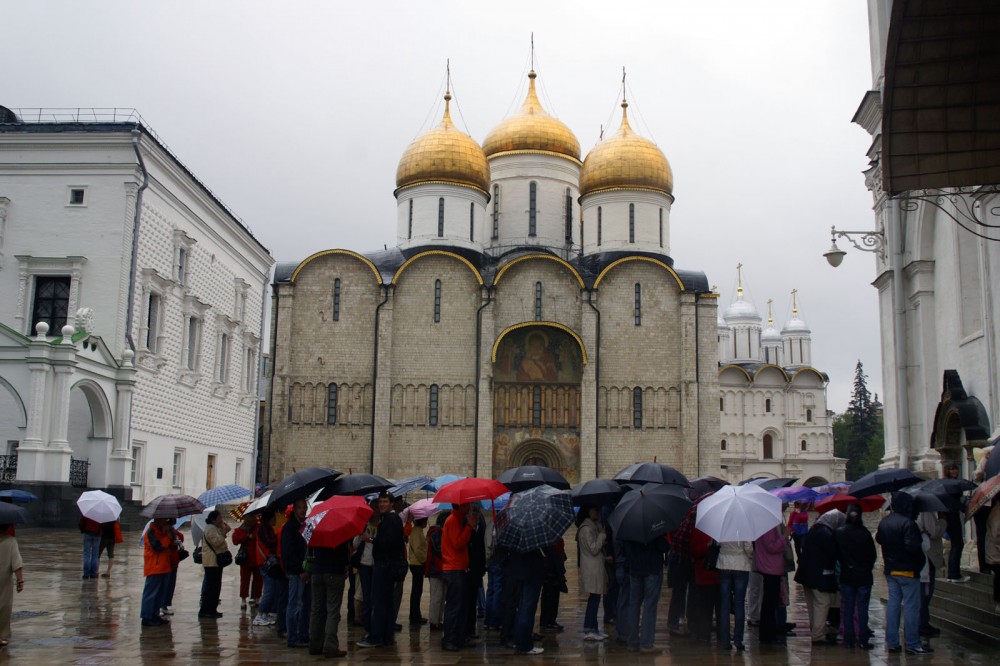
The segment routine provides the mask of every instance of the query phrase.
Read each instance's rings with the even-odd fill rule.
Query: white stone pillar
[[[595,478],[599,474],[604,474],[606,478],[617,470],[603,468],[598,459],[600,445],[598,429],[597,380],[597,370],[599,363],[599,350],[597,346],[598,313],[586,303],[585,296],[581,305],[581,329],[580,334],[587,353],[587,363],[583,369],[580,391],[580,444],[579,473],[581,482]],[[592,294],[592,304],[598,308],[598,294],[595,290]]]
[[[371,426],[374,434],[373,474],[394,477],[398,476],[392,468],[390,438],[391,434],[390,415],[391,404],[392,370],[391,362],[392,354],[393,309],[394,289],[391,285],[385,285],[388,297],[378,312],[378,326],[375,332],[377,338],[378,354],[374,361],[377,365],[377,379],[374,387],[375,419]]]
[[[119,372],[121,378],[116,384],[116,397],[114,415],[114,435],[113,448],[108,461],[107,485],[128,487],[130,483],[131,459],[131,412],[136,373],[133,363],[134,353],[127,348],[123,354],[122,368]]]
[[[493,478],[493,440],[494,436],[492,380],[493,376],[492,347],[495,340],[494,303],[484,308],[480,314],[480,338],[478,354],[480,371],[478,391],[478,409],[476,466],[474,473],[479,478]]]

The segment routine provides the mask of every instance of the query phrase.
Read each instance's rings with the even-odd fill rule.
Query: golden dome
[[[638,135],[632,131],[627,118],[627,101],[622,101],[623,109],[621,127],[615,135],[601,142],[590,151],[584,160],[580,176],[580,196],[597,192],[618,189],[658,191],[671,196],[673,184],[672,170],[664,154],[653,142]]]
[[[483,150],[488,157],[511,152],[545,152],[565,156],[579,162],[580,156],[580,143],[570,129],[563,123],[545,112],[541,105],[536,93],[535,82],[536,74],[532,69],[529,73],[529,87],[527,96],[520,110],[514,115],[503,121],[489,133],[483,144]]]
[[[490,179],[489,166],[482,148],[473,138],[457,129],[450,118],[450,92],[446,92],[444,115],[439,126],[421,135],[410,144],[399,161],[396,177],[397,192],[403,188],[423,183],[449,183],[473,188],[488,194]]]

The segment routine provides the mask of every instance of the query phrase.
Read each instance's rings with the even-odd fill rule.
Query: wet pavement
[[[203,570],[189,559],[182,564],[174,604],[176,614],[169,626],[141,628],[139,610],[142,587],[142,551],[135,533],[125,533],[125,543],[117,545],[115,565],[110,579],[80,580],[82,540],[76,531],[25,529],[17,534],[25,565],[25,590],[14,599],[13,635],[9,646],[0,651],[0,663],[50,664],[219,663],[228,664],[303,663],[329,661],[287,648],[270,627],[251,627],[249,614],[239,612],[238,567],[225,569],[221,609],[225,617],[214,621],[196,619]],[[341,662],[373,664],[614,664],[858,664],[985,664],[1000,659],[1000,652],[946,631],[931,642],[936,653],[926,656],[886,655],[884,643],[884,608],[873,593],[871,624],[875,632],[876,649],[870,652],[832,647],[813,648],[806,630],[806,612],[800,588],[793,584],[789,621],[799,623],[798,637],[789,637],[787,648],[758,647],[754,630],[747,629],[747,652],[732,652],[667,635],[665,624],[670,591],[665,588],[661,599],[656,646],[663,651],[656,655],[637,654],[611,642],[600,644],[582,641],[583,599],[577,593],[574,532],[567,534],[569,593],[562,596],[559,620],[566,628],[565,633],[545,635],[543,656],[521,656],[499,646],[496,632],[479,632],[486,638],[479,646],[456,653],[440,650],[440,634],[425,627],[412,631],[406,625],[409,584],[402,604],[403,630],[393,648],[363,650],[353,644],[362,637],[362,629],[341,623],[340,640],[349,653]]]

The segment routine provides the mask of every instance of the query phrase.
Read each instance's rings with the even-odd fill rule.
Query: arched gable
[[[798,387],[806,386],[809,387],[821,387],[826,383],[827,379],[820,371],[812,367],[804,367],[797,370],[792,376],[790,382]],[[815,382],[811,381],[814,377],[817,381]],[[799,379],[801,375],[802,379]]]
[[[564,260],[551,254],[541,253],[535,253],[518,257],[503,265],[496,274],[493,280],[494,286],[498,284],[503,276],[509,269],[518,264],[526,261],[543,260],[556,262],[568,270],[578,283],[581,289],[585,287],[585,283],[582,277],[579,273],[571,264]]]
[[[383,284],[382,278],[379,271],[372,261],[360,254],[349,250],[339,249],[330,249],[315,253],[304,260],[299,264],[291,275],[290,282],[294,284],[299,274],[308,264],[317,259],[324,256],[335,255],[344,255],[358,260],[367,265],[374,275],[378,284]]]
[[[17,422],[17,427],[24,428],[27,426],[27,415],[25,406],[18,392],[15,387],[2,377],[0,377],[0,386],[6,389],[9,393],[14,403],[18,409],[19,418]]]
[[[393,284],[398,283],[400,277],[412,264],[421,259],[430,256],[444,256],[452,258],[459,261],[464,265],[472,272],[481,287],[484,283],[483,279],[478,269],[467,259],[456,253],[444,250],[426,250],[415,255],[406,260],[396,271],[392,279]]]
[[[720,368],[719,375],[720,383],[722,383],[723,377],[740,377],[745,378],[746,383],[748,384],[753,382],[753,378],[746,369],[738,365],[729,364]]]
[[[760,367],[754,375],[753,382],[760,385],[774,387],[784,386],[789,380],[789,376],[780,366],[769,364]]]
[[[651,263],[659,266],[671,275],[678,286],[680,292],[685,291],[684,284],[674,269],[664,262],[656,258],[644,256],[627,256],[619,259],[613,262],[604,268],[595,280],[593,287],[597,289],[600,283],[609,272],[618,266],[624,263],[634,261],[639,261]]]
[[[515,331],[528,327],[545,327],[557,329],[566,333],[574,339],[579,346],[581,354],[582,363],[586,365],[588,361],[585,347],[581,337],[574,331],[570,328],[562,324],[556,322],[540,321],[529,321],[510,326],[503,330],[497,337],[493,345],[491,355],[491,362],[496,363],[498,350],[505,336]]]
[[[113,416],[109,402],[102,387],[90,379],[82,379],[71,387],[79,388],[85,397],[91,413],[93,428],[93,439],[109,439],[113,437]]]

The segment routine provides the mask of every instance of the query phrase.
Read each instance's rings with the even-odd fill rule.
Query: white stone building
[[[865,180],[874,197],[875,286],[879,291],[886,450],[882,465],[906,467],[936,475],[943,460],[964,463],[964,476],[969,477],[971,449],[996,438],[1000,409],[1000,291],[1000,138],[999,84],[995,76],[1000,60],[996,47],[997,13],[990,3],[955,3],[868,0],[873,89],[866,93],[853,120],[873,136]]]
[[[262,305],[272,258],[242,223],[173,155],[136,115],[88,115],[89,119],[35,110],[25,122],[4,108],[0,112],[0,228],[0,374],[0,445],[6,446],[4,481],[34,488],[39,492],[66,495],[72,467],[74,485],[104,488],[144,502],[159,494],[181,492],[195,495],[219,483],[253,483],[257,413],[257,377],[262,331]]]
[[[754,477],[795,478],[808,486],[844,480],[847,460],[835,457],[832,427],[833,414],[827,408],[827,375],[811,365],[811,331],[799,315],[793,290],[792,318],[779,331],[775,328],[769,300],[767,328],[762,331],[762,320],[753,303],[745,299],[740,278],[736,299],[718,319],[720,439],[720,459],[723,477],[732,482]]]

